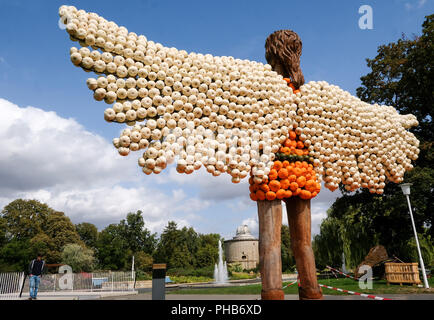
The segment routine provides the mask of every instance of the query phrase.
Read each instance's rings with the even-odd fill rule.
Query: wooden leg
[[[311,244],[311,221],[310,200],[304,200],[297,197],[293,197],[284,200],[287,208],[288,220],[290,232],[291,248],[296,261],[296,265],[300,280],[299,295],[300,300],[306,300],[323,299],[321,289],[318,285],[316,274],[316,269],[314,256]]]
[[[282,211],[281,200],[275,200],[273,201],[257,201],[259,222],[259,248],[260,268],[262,284],[261,298],[264,300],[284,300],[284,293],[282,289],[281,247],[281,233]]]

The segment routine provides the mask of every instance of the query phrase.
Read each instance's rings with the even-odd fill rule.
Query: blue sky
[[[129,210],[143,209],[146,220],[155,231],[159,231],[169,219],[174,219],[182,225],[191,225],[200,232],[217,232],[228,238],[243,221],[256,228],[256,207],[248,198],[247,184],[232,185],[228,176],[216,179],[202,173],[179,177],[171,167],[159,176],[144,176],[136,163],[137,155],[121,158],[109,145],[123,127],[103,121],[104,103],[95,102],[84,81],[90,76],[69,62],[69,48],[77,44],[70,41],[66,32],[58,27],[58,6],[65,4],[96,13],[154,41],[170,47],[215,55],[223,55],[265,62],[264,45],[267,35],[278,29],[292,29],[299,34],[303,42],[301,65],[306,81],[325,80],[354,94],[360,83],[360,77],[368,72],[365,59],[374,57],[379,45],[395,41],[404,33],[408,36],[419,34],[424,17],[434,12],[434,2],[430,0],[351,1],[268,1],[129,1],[122,3],[118,1],[0,1],[0,100],[0,109],[2,113],[3,139],[6,149],[0,157],[0,207],[19,196],[37,198],[68,214],[74,222],[91,221],[101,228],[124,217]],[[313,232],[317,231],[320,220],[325,217],[325,212],[337,195],[323,190],[318,199],[313,200]],[[365,4],[373,7],[374,30],[362,30],[358,27],[359,7]],[[58,132],[60,127],[71,132]],[[45,175],[54,175],[49,180]],[[87,173],[81,178],[82,171]]]

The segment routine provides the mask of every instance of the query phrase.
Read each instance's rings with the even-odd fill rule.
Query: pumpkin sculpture
[[[77,41],[81,48],[70,48],[70,62],[86,71],[93,71],[99,77],[87,79],[87,85],[96,100],[103,101],[109,105],[104,112],[104,119],[109,122],[125,123],[129,126],[113,142],[120,155],[126,156],[132,151],[142,151],[137,163],[145,174],[158,174],[176,160],[178,173],[190,174],[203,166],[213,177],[227,172],[235,184],[249,177],[251,199],[257,201],[260,214],[260,250],[263,279],[263,299],[284,298],[279,285],[279,273],[279,269],[273,269],[273,277],[268,277],[271,268],[277,268],[280,263],[280,241],[279,208],[281,200],[287,202],[287,209],[298,208],[309,215],[293,231],[294,222],[291,228],[291,243],[300,243],[304,251],[296,258],[298,271],[300,263],[306,260],[306,277],[302,278],[302,288],[315,289],[310,239],[310,199],[317,195],[323,180],[325,187],[333,191],[342,183],[348,191],[367,187],[371,193],[382,193],[386,181],[401,182],[405,171],[412,169],[411,161],[417,158],[419,141],[407,129],[418,124],[414,115],[401,115],[392,107],[368,104],[337,87],[322,81],[305,83],[300,67],[301,41],[296,33],[286,30],[275,32],[266,41],[267,64],[225,56],[219,57],[165,47],[100,16],[71,6],[60,6],[59,14],[72,41]],[[265,232],[274,233],[272,252],[267,249],[272,247],[265,239]],[[295,221],[304,215],[292,214],[287,214]],[[302,202],[289,205],[297,198]],[[319,291],[310,295],[319,297]]]

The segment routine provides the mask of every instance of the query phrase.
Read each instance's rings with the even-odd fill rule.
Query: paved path
[[[130,299],[138,293],[137,291],[125,292],[96,292],[74,291],[75,292],[69,291],[60,291],[56,292],[39,292],[37,296],[37,300],[93,300],[100,299],[108,297],[116,297],[116,300],[121,300],[126,295],[130,296]],[[29,296],[29,292],[23,292],[22,296],[19,300],[28,300]]]
[[[166,300],[259,300],[261,295],[231,295],[227,294],[223,295],[207,294],[208,295],[192,294],[166,294]],[[434,300],[434,294],[386,294],[384,295],[379,295],[385,298],[389,298],[395,300]],[[113,296],[101,298],[103,300],[151,300],[151,294],[139,294],[135,295],[127,295],[120,297]],[[324,300],[374,300],[359,296],[351,295],[324,295]],[[285,300],[298,300],[298,295],[285,295]]]

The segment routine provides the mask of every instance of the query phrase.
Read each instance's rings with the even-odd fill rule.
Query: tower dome
[[[234,240],[249,239],[255,239],[253,235],[251,233],[247,225],[242,225],[237,228],[235,237],[233,238]]]
[[[258,265],[259,261],[259,257],[258,240],[251,233],[247,225],[244,224],[236,228],[236,235],[231,239],[225,241],[225,252],[226,260],[230,265],[236,264],[240,264],[243,269],[253,269]]]

